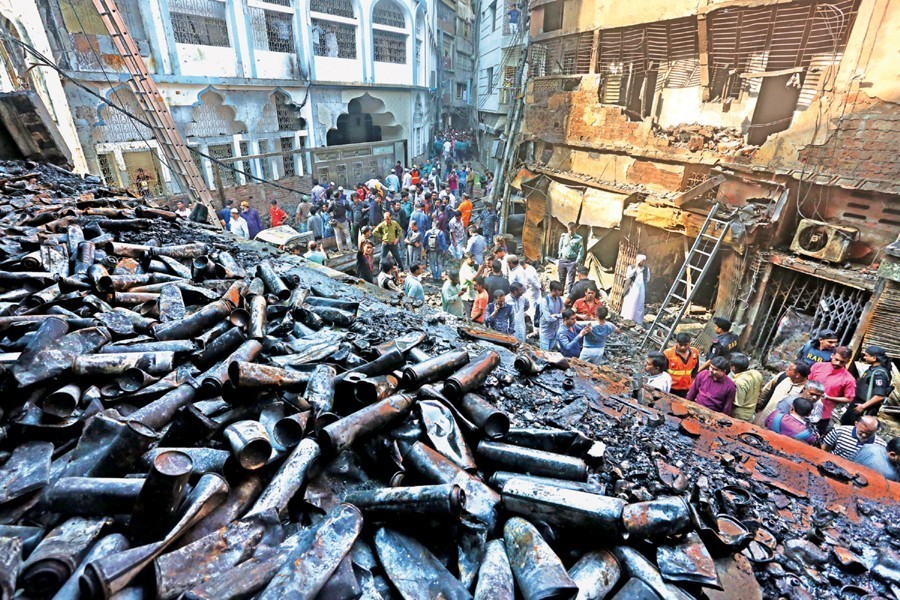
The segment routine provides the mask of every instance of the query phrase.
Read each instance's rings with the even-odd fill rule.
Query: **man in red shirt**
[[[854,398],[856,389],[856,381],[846,368],[852,357],[851,351],[846,346],[840,346],[835,349],[829,362],[814,363],[810,371],[809,380],[821,382],[826,390],[823,399],[823,409],[821,419],[817,424],[818,432],[824,436],[830,428],[829,422],[836,404],[847,404]]]
[[[597,297],[597,287],[591,286],[584,289],[584,296],[573,303],[572,308],[580,320],[593,320],[597,309],[604,304]]]
[[[485,282],[484,277],[478,276],[473,280],[474,288],[476,292],[476,296],[470,316],[472,320],[478,323],[484,323],[486,309],[489,302],[489,295],[484,286]]]
[[[414,165],[412,170],[410,172],[412,185],[417,186],[420,182],[420,173],[418,165]]]
[[[277,227],[282,225],[288,220],[288,216],[277,204],[277,200],[273,199],[271,202],[270,213],[270,221],[272,227]]]

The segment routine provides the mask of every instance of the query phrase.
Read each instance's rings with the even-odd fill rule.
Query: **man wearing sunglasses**
[[[830,427],[830,420],[834,409],[837,405],[850,403],[856,394],[856,381],[847,369],[852,355],[850,350],[844,346],[835,347],[835,351],[828,362],[817,363],[812,366],[809,379],[822,383],[825,389],[825,394],[823,398],[823,410],[821,418],[817,425],[820,434],[825,435]]]

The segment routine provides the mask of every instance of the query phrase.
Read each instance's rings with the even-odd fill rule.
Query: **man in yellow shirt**
[[[393,257],[397,266],[402,270],[403,268],[403,262],[399,247],[399,243],[403,236],[403,231],[399,223],[393,220],[391,212],[385,211],[383,217],[383,221],[376,226],[372,233],[376,237],[382,240],[382,245],[381,260],[384,261],[386,256],[390,253]]]
[[[750,361],[747,355],[735,352],[730,359],[732,374],[732,379],[736,387],[734,404],[733,417],[745,421],[752,421],[755,414],[757,404],[764,381],[763,375],[757,370],[749,369]]]

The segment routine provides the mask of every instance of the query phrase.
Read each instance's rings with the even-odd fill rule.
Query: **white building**
[[[503,148],[501,137],[505,129],[515,96],[516,75],[528,37],[526,27],[527,11],[522,10],[522,3],[515,0],[482,0],[479,22],[479,46],[476,105],[478,122],[480,162],[490,169],[494,169],[502,154]]]
[[[351,184],[383,171],[396,160],[413,161],[426,153],[436,107],[426,82],[437,57],[427,5],[408,0],[117,0],[117,5],[189,145],[226,162],[247,155],[250,159],[233,163],[255,175],[276,180],[312,173]],[[0,13],[24,41],[45,42],[43,50],[72,77],[121,106],[140,115],[136,100],[126,84],[129,76],[91,0],[0,0]],[[84,156],[82,163],[114,184],[132,185],[137,167],[151,172],[157,192],[175,192],[173,181],[150,131],[70,82],[64,82],[64,101],[74,124],[73,154]],[[196,157],[211,189],[248,183],[242,175],[214,167],[210,160]],[[43,28],[32,18],[39,13]]]

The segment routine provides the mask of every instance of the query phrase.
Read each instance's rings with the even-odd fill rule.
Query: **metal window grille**
[[[173,32],[176,42],[188,44],[230,47],[226,18],[226,8],[225,3],[218,0],[169,0],[169,5]]]
[[[791,270],[778,266],[773,266],[765,296],[760,308],[758,324],[755,328],[751,346],[756,348],[763,357],[769,356],[771,348],[775,344],[778,327],[789,309],[812,318],[810,331],[830,329],[836,332],[841,344],[849,343],[857,327],[866,304],[871,297],[871,292],[818,278],[812,275]]]
[[[290,14],[250,7],[249,14],[253,36],[254,49],[276,52],[287,53],[294,53],[294,43],[293,20]]]
[[[154,135],[149,128],[135,121],[125,114],[105,105],[99,110],[103,125],[95,128],[92,134],[96,142],[100,143],[140,141],[153,139]],[[122,107],[132,114],[142,114],[142,110],[139,106],[133,93],[127,89],[119,89],[111,96],[111,100],[117,105]]]
[[[209,145],[207,154],[213,158],[221,160],[233,158],[234,156],[232,144],[218,144],[216,145]],[[232,186],[236,185],[236,180],[234,171],[228,168],[213,162],[213,169],[218,171],[218,178],[220,178],[223,186]],[[225,163],[231,166],[231,162]]]
[[[517,70],[517,66],[504,66],[503,77],[503,84],[502,84],[504,88],[513,88],[515,84]]]
[[[356,27],[352,25],[327,21],[312,18],[314,55],[319,56],[355,59],[357,55],[356,40]]]
[[[185,126],[186,136],[193,137],[208,138],[241,133],[243,127],[235,121],[235,113],[233,109],[222,104],[222,99],[210,91],[201,98],[202,102],[192,109],[192,121]]]
[[[535,76],[588,74],[590,70],[593,36],[593,32],[584,32],[576,34],[558,37],[544,42],[535,43],[531,47],[531,69]]]
[[[111,154],[99,154],[97,156],[102,178],[106,185],[117,185],[118,181],[114,174],[110,158]],[[112,160],[114,161],[114,156]]]
[[[406,35],[391,33],[375,30],[373,32],[374,60],[377,62],[403,64],[407,62],[406,49]]]
[[[292,7],[292,0],[261,0],[269,4],[273,4],[286,7]]]
[[[355,18],[355,16],[352,4],[349,0],[312,0],[310,3],[310,11],[322,13],[349,18]]]
[[[249,142],[245,141],[241,141],[239,144],[239,152],[240,156],[247,156],[250,154],[249,147]],[[239,163],[235,163],[235,166],[245,173],[251,174],[251,168],[249,162],[241,162]],[[245,177],[246,183],[250,183],[253,181],[247,177]]]
[[[281,155],[282,166],[283,177],[291,177],[296,175],[294,148],[294,137],[285,137],[280,139],[280,147],[283,154]]]
[[[403,13],[399,6],[392,0],[380,0],[373,10],[373,23],[399,28],[406,28],[406,23],[405,18]]]
[[[836,63],[844,49],[858,9],[859,0],[837,0],[832,2],[806,2],[769,6],[726,9],[711,13],[709,22],[711,83],[714,96],[739,97],[741,91],[749,89],[750,80],[738,81],[737,75],[747,72],[768,72],[801,67],[807,72],[811,64],[825,57]]]
[[[278,127],[278,131],[300,131],[306,129],[305,121],[299,116],[299,112],[288,102],[286,97],[281,94],[275,94],[275,104]]]
[[[267,180],[273,180],[271,164],[271,158],[260,158],[262,177]],[[269,140],[259,140],[259,154],[267,154],[271,149]]]
[[[200,155],[195,152],[191,152],[192,159],[201,175],[204,180],[209,185],[207,173],[204,167],[204,159]],[[190,146],[194,150],[199,150],[201,149],[195,146]],[[177,180],[175,180],[177,186]]]

